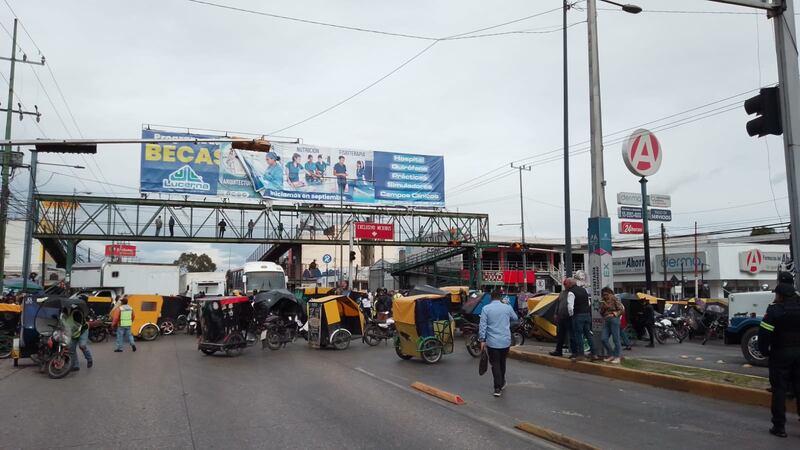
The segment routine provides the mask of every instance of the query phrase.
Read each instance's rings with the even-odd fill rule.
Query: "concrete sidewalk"
[[[709,369],[725,371],[768,378],[768,369],[764,367],[744,367],[747,362],[742,353],[739,345],[724,345],[722,340],[710,341],[705,345],[701,345],[700,340],[686,341],[680,344],[672,339],[663,345],[656,343],[654,348],[646,348],[648,341],[636,341],[630,351],[622,350],[622,357],[628,357]],[[526,351],[541,353],[547,353],[554,350],[555,344],[548,342],[540,342],[531,338],[526,340],[526,345],[520,347]]]

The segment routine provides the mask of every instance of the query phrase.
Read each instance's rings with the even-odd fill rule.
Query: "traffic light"
[[[783,131],[782,127],[780,89],[777,87],[764,88],[760,89],[760,93],[744,102],[744,108],[748,115],[756,114],[757,117],[747,122],[746,129],[749,136],[755,136],[762,137],[770,134],[775,135],[781,135]]]
[[[457,247],[461,246],[461,241],[459,240],[449,240],[448,242],[448,246],[453,247]]]
[[[349,261],[355,261],[356,257],[356,252],[354,251],[350,251],[349,254]]]
[[[523,247],[521,243],[514,243],[511,245],[511,249],[518,251],[522,250]]]

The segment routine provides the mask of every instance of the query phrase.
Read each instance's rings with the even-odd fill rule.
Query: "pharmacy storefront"
[[[788,245],[741,243],[713,243],[699,245],[696,253],[691,246],[667,247],[666,256],[662,255],[661,248],[651,248],[651,264],[653,293],[663,297],[670,295],[678,298],[695,296],[695,279],[702,297],[725,298],[729,293],[763,290],[765,285],[770,289],[775,286],[778,272],[790,256]],[[627,249],[614,251],[613,264],[615,289],[619,292],[630,292],[645,291],[645,262],[642,249]]]

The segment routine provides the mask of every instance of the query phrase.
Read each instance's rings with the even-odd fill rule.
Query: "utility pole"
[[[22,292],[26,290],[30,275],[31,253],[33,227],[38,221],[38,209],[33,201],[33,197],[36,187],[36,181],[38,157],[38,152],[32,150],[29,174],[29,186],[27,198],[27,203],[28,207],[25,228],[25,236],[24,241],[22,273],[23,278],[22,285]],[[44,287],[43,281],[40,279],[40,285]]]
[[[523,182],[522,175],[523,171],[532,171],[532,166],[523,164],[523,165],[516,166],[511,162],[511,168],[517,169],[519,173],[520,214],[521,236],[522,252],[523,268],[522,272],[523,276],[523,288],[524,292],[528,292],[527,277],[527,253],[525,235],[525,219],[524,212],[523,189]]]
[[[662,256],[662,266],[664,286],[666,290],[668,285],[667,276],[667,259],[665,241],[665,227],[663,223],[661,223],[661,234]]]
[[[563,0],[563,23],[562,27],[563,49],[563,137],[564,144],[563,146],[564,156],[563,168],[564,176],[564,203],[565,227],[564,270],[565,276],[569,278],[572,277],[571,221],[570,183],[569,154],[569,126],[568,95],[568,51],[567,40],[568,34],[567,17],[567,13],[571,6],[568,0]]]
[[[0,293],[2,291],[5,275],[5,246],[7,219],[8,210],[11,146],[7,145],[3,150],[2,167],[2,193],[0,196]],[[18,22],[16,18],[14,22],[12,40],[12,49],[10,65],[9,87],[7,104],[5,136],[6,140],[11,139],[11,129],[13,97],[14,93],[13,87],[14,83],[16,56],[17,30]]]
[[[587,282],[591,286],[593,326],[595,334],[595,345],[599,345],[599,337],[603,321],[599,319],[599,312],[594,306],[599,301],[601,288],[613,286],[611,226],[606,206],[603,155],[600,78],[597,31],[597,9],[596,0],[587,0],[588,52],[589,56],[590,128],[591,190],[592,197],[590,216],[588,220],[588,265]]]
[[[694,297],[699,299],[698,292],[698,273],[697,269],[698,265],[697,257],[698,259],[697,240],[697,223],[695,220],[694,229],[694,256],[693,260],[694,266]]]
[[[28,61],[27,56],[23,54],[23,60],[16,59],[18,19],[14,18],[11,58],[1,58],[10,61],[10,69],[7,108],[0,110],[6,112],[5,140],[9,140],[11,136],[12,113],[19,113],[20,120],[26,115],[35,116],[38,123],[41,116],[36,106],[35,111],[22,111],[22,104],[18,102],[19,110],[13,111],[14,97],[14,86],[16,62],[40,65],[44,65],[44,56],[40,62]],[[5,275],[5,246],[9,196],[9,183],[11,167],[11,145],[6,145],[2,152],[2,192],[0,196],[0,292],[2,292]],[[30,255],[28,254],[27,264],[23,269],[23,292],[27,287],[28,274],[30,269]],[[33,217],[26,217],[26,236],[28,225]],[[32,203],[28,202],[29,208]],[[31,244],[26,241],[27,246]]]
[[[790,213],[791,231],[790,235],[792,252],[795,257],[800,254],[800,195],[800,145],[798,141],[800,137],[800,83],[800,69],[798,69],[798,53],[797,49],[794,4],[794,0],[784,0],[783,8],[773,9],[768,12],[768,16],[772,18],[775,34],[781,103],[783,134]],[[800,276],[795,276],[795,287],[800,289]],[[793,261],[796,268],[797,261]]]

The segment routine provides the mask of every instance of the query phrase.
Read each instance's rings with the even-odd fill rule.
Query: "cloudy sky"
[[[43,52],[50,68],[18,66],[15,91],[26,108],[36,104],[44,115],[39,126],[29,119],[14,122],[13,137],[137,138],[143,123],[266,133],[279,130],[329,108],[377,81],[422,51],[427,50],[385,79],[332,110],[280,133],[320,145],[445,155],[447,204],[453,210],[489,213],[493,236],[518,234],[518,229],[496,225],[519,221],[518,177],[507,167],[512,160],[533,164],[533,171],[523,175],[527,237],[563,237],[562,142],[562,56],[560,0],[486,2],[475,0],[412,0],[396,4],[352,0],[279,2],[275,1],[217,0],[221,4],[306,20],[407,35],[399,36],[344,29],[219,8],[185,0],[36,0],[7,0],[30,34],[21,32],[20,46],[32,60]],[[615,193],[640,189],[636,178],[625,169],[620,153],[621,139],[642,124],[656,131],[665,153],[661,171],[650,179],[649,192],[672,195],[674,221],[667,225],[669,234],[682,234],[696,221],[707,229],[789,220],[782,143],[780,138],[752,139],[745,132],[746,115],[739,105],[759,87],[777,82],[772,24],[761,12],[699,0],[638,0],[645,13],[631,16],[601,3],[599,22],[605,164],[609,212],[616,213]],[[569,13],[569,65],[572,214],[573,234],[584,235],[590,202],[587,38],[585,3],[579,1]],[[104,147],[73,177],[44,172],[39,176],[41,192],[91,191],[97,194],[138,195],[140,149],[136,145]],[[219,266],[226,269],[229,252],[234,265],[253,250],[251,246],[215,246],[209,250]],[[141,245],[141,258],[168,262],[187,246]],[[517,22],[468,35],[470,39],[432,40],[470,32],[527,17]],[[10,31],[14,15],[0,3],[0,22]],[[26,188],[25,174],[18,175],[12,187],[19,193]],[[1,46],[11,47],[10,36],[0,31]],[[53,171],[70,175],[70,169],[49,167]],[[46,156],[44,160],[62,164],[60,157]]]

